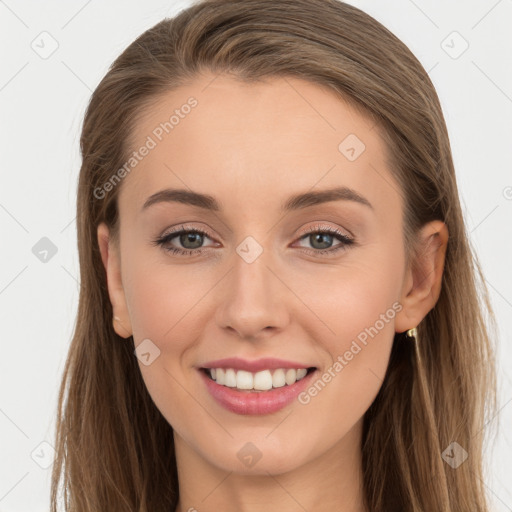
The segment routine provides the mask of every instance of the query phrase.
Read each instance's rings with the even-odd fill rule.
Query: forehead
[[[399,202],[398,187],[388,171],[387,150],[373,121],[326,87],[297,78],[273,78],[260,82],[247,83],[224,75],[207,75],[196,78],[192,83],[161,95],[151,106],[146,108],[133,130],[132,151],[137,151],[144,146],[149,147],[123,181],[120,201],[141,207],[148,196],[165,187],[189,189],[219,197],[223,206],[264,208],[280,206],[291,193],[337,186],[349,186],[378,204],[383,195],[394,195]]]

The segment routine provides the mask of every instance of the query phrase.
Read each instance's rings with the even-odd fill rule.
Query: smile
[[[299,394],[310,385],[318,370],[312,367],[307,369],[303,369],[297,376],[297,369],[286,369],[276,368],[271,376],[270,370],[264,370],[254,373],[241,370],[236,371],[231,368],[224,370],[199,368],[199,374],[209,393],[216,403],[233,413],[241,415],[262,415],[274,413],[286,407],[296,400]],[[224,383],[220,383],[216,380],[224,379]],[[274,387],[274,377],[278,386]],[[265,389],[255,389],[255,387],[265,387]],[[232,387],[225,383],[232,384],[237,383]]]
[[[295,369],[291,368],[279,368],[272,370],[268,369],[257,372],[252,372],[230,368],[227,369],[221,368],[202,369],[218,384],[227,387],[234,388],[241,390],[264,391],[291,385],[305,377],[309,371],[314,371],[313,367],[308,369],[302,368]]]

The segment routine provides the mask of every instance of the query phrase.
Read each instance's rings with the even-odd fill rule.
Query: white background
[[[81,123],[88,99],[113,60],[142,32],[190,4],[186,1],[161,0],[129,1],[37,1],[0,0],[0,33],[3,60],[0,68],[1,148],[0,225],[1,229],[0,302],[1,355],[0,367],[0,512],[48,511],[50,472],[34,462],[51,461],[51,448],[42,442],[52,443],[58,387],[75,320],[78,295],[78,267],[75,224],[75,193],[80,162],[78,144]],[[350,1],[379,20],[407,44],[428,71],[438,91],[448,126],[462,202],[472,243],[482,264],[499,324],[500,338],[496,341],[499,355],[500,413],[491,423],[500,427],[494,448],[487,453],[490,469],[485,484],[497,512],[512,511],[512,402],[511,338],[512,322],[512,240],[512,0],[481,0],[441,2],[430,0],[397,0],[382,2],[355,0]],[[45,60],[30,47],[45,30],[59,43],[56,51]],[[32,248],[42,237],[48,237],[58,250],[45,264],[32,253]],[[470,45],[457,59],[446,53],[459,51],[464,41],[453,34],[456,30]]]

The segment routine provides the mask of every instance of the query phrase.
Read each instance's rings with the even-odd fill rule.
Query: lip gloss
[[[310,383],[317,370],[312,371],[298,381],[291,385],[287,385],[269,390],[265,391],[260,391],[240,390],[222,385],[217,384],[214,380],[208,377],[204,371],[198,370],[209,392],[216,402],[228,410],[234,413],[244,415],[259,415],[268,414],[279,411],[294,401],[301,392],[310,385]]]

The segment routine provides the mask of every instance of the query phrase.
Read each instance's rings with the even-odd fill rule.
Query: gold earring
[[[406,332],[406,336],[413,341],[417,341],[417,330],[415,326],[414,328],[410,329]]]

